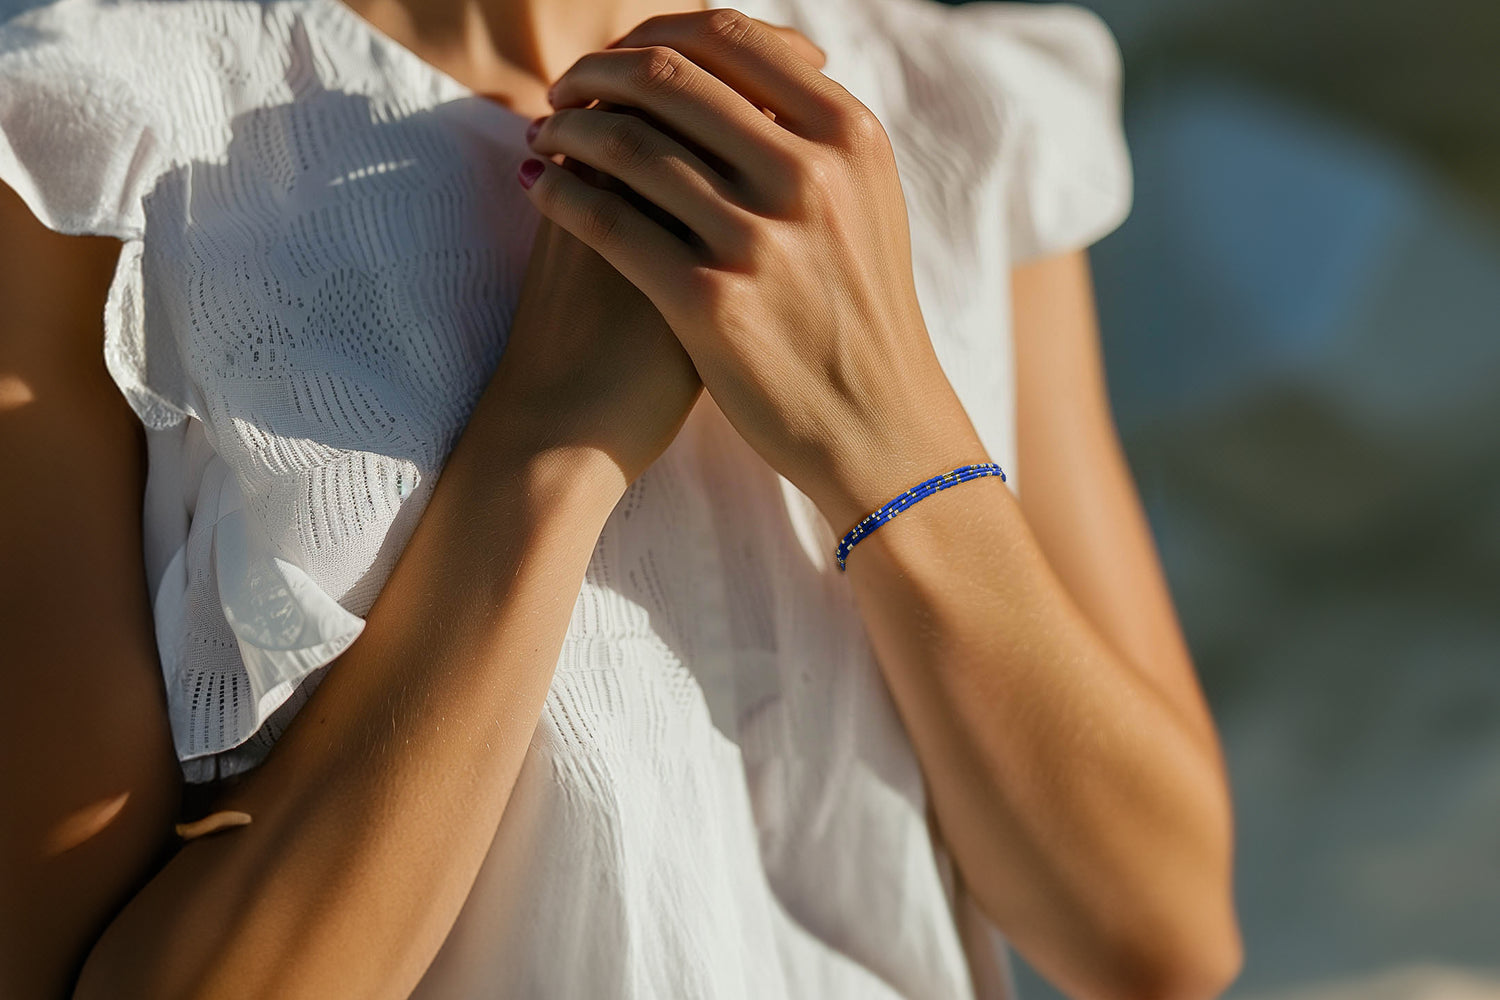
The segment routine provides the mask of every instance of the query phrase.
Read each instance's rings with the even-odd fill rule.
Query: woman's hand
[[[531,423],[530,439],[542,445],[595,447],[609,454],[629,484],[661,454],[680,429],[703,387],[691,360],[651,301],[594,251],[546,218],[540,219],[520,297],[510,330],[510,338],[486,393],[506,398],[506,411]]]
[[[890,144],[875,116],[838,84],[822,74],[777,31],[734,10],[716,10],[648,19],[608,49],[584,56],[557,80],[549,98],[557,110],[534,129],[531,147],[544,156],[563,154],[608,174],[681,224],[668,226],[625,196],[593,188],[550,163],[531,161],[531,196],[541,212],[599,252],[655,304],[691,357],[707,389],[735,428],[770,464],[815,500],[836,528],[910,485],[911,470],[955,458],[981,462],[985,457],[937,361],[916,300],[905,205]],[[588,106],[595,100],[640,111],[647,117]]]
[[[709,392],[746,440],[815,502],[837,530],[926,476],[987,457],[932,349],[916,300],[904,203],[889,142],[870,111],[800,58],[770,30],[731,10],[651,18],[605,51],[584,56],[559,79],[533,146],[540,155],[566,154],[626,183],[631,197],[599,193],[536,161],[532,196],[541,211],[593,247],[654,302],[690,355]],[[1232,895],[1232,810],[1220,750],[1202,703],[1160,683],[1162,675],[1191,671],[1172,641],[1131,646],[1144,665],[1114,648],[1116,637],[1083,612],[1041,550],[1010,490],[973,486],[944,492],[860,543],[848,574],[867,632],[926,779],[936,828],[955,859],[964,890],[1025,955],[1070,995],[1211,997],[1223,990],[1242,960]],[[1138,561],[1087,582],[1117,591],[1162,587],[1158,571]],[[1151,632],[1162,636],[1174,625],[1160,603]],[[641,111],[647,120],[588,105],[596,100]],[[1090,425],[1070,418],[1068,436]]]

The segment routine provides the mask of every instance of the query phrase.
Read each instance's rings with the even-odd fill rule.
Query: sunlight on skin
[[[30,386],[18,376],[7,374],[0,374],[0,412],[18,409],[35,400],[35,395]]]
[[[104,830],[122,811],[131,794],[127,791],[111,798],[103,799],[77,810],[57,824],[43,840],[42,855],[45,859],[55,857],[83,844]]]

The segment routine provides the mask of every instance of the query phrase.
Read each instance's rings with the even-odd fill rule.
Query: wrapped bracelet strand
[[[895,497],[857,523],[841,540],[835,553],[839,571],[846,571],[845,561],[852,547],[871,532],[921,499],[934,493],[970,479],[985,476],[999,476],[1002,482],[1006,480],[1005,474],[998,464],[990,462],[962,466],[924,481]]]

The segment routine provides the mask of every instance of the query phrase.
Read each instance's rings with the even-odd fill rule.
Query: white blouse
[[[124,241],[103,324],[107,368],[148,430],[147,569],[172,732],[187,780],[200,782],[257,765],[338,655],[352,643],[422,510],[442,464],[503,350],[537,217],[514,180],[527,119],[476,95],[333,0],[0,0],[0,176],[52,230],[112,235]],[[416,998],[1004,998],[1012,995],[1003,939],[955,885],[949,856],[926,824],[924,782],[832,550],[841,531],[740,439],[705,393],[670,448],[625,494],[598,539],[520,777],[472,894]],[[1078,7],[991,3],[950,9],[925,0],[741,0],[747,14],[799,28],[828,53],[826,71],[872,108],[890,133],[908,201],[918,295],[940,360],[990,454],[1017,482],[1008,272],[1011,263],[1086,245],[1116,226],[1130,206],[1130,175],[1118,111],[1118,52],[1102,22]]]

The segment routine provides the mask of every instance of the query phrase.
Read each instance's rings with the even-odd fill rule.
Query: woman
[[[1235,974],[1240,952],[1230,896],[1230,810],[1218,749],[1109,420],[1082,246],[1118,222],[1126,202],[1108,35],[1078,10],[892,2],[751,4],[745,13],[621,2],[65,1],[12,12],[0,36],[0,175],[6,184],[1,442],[26,486],[7,496],[5,789],[0,986],[8,997],[1007,996],[1003,940],[1080,997],[1210,997]],[[994,475],[944,488],[834,555],[835,542],[873,510],[931,476],[991,460],[1027,479],[1019,500]],[[102,304],[107,373],[95,361]]]

